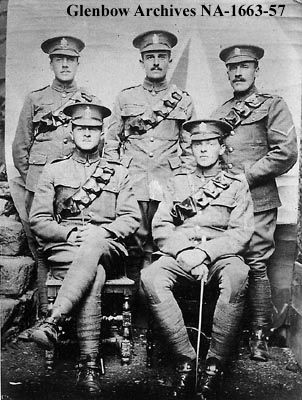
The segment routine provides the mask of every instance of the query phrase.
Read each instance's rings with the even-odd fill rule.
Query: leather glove
[[[202,264],[207,258],[207,254],[203,251],[199,249],[189,249],[183,251],[179,253],[176,259],[181,268],[187,272],[191,272],[192,269]]]

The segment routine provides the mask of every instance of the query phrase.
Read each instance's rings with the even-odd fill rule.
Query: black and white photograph
[[[119,400],[302,400],[302,203],[300,150],[302,99],[302,0],[248,1],[227,0],[203,2],[195,0],[0,0],[0,273],[1,321],[1,400],[71,400],[94,399]]]

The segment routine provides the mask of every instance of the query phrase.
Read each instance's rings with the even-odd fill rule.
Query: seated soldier
[[[176,362],[177,380],[174,393],[178,398],[192,395],[196,357],[196,353],[189,339],[181,311],[172,292],[174,285],[189,282],[193,284],[200,279],[205,280],[207,284],[214,281],[219,293],[214,313],[211,339],[206,362],[206,367],[200,388],[203,398],[215,397],[222,382],[223,372],[230,357],[243,311],[248,273],[249,269],[242,258],[253,232],[253,208],[247,182],[241,177],[232,175],[223,170],[219,158],[226,149],[222,138],[230,133],[232,127],[225,122],[214,120],[196,120],[184,123],[183,127],[191,133],[191,148],[197,164],[195,172],[179,174],[173,179],[170,198],[161,203],[153,221],[153,236],[162,256],[146,269],[141,271],[142,283],[155,318],[172,349]]]
[[[129,182],[127,170],[118,163],[100,158],[98,147],[100,141],[103,118],[110,116],[110,110],[97,104],[78,103],[68,107],[63,111],[72,117],[72,132],[75,148],[74,153],[63,160],[56,161],[46,166],[39,181],[30,214],[31,227],[40,242],[51,267],[52,274],[63,281],[49,317],[32,331],[30,338],[44,349],[51,349],[56,345],[59,322],[77,306],[77,333],[80,351],[80,367],[77,378],[77,387],[91,393],[100,391],[98,360],[101,315],[100,295],[106,279],[117,277],[121,258],[127,253],[122,240],[138,228],[140,220],[140,212]]]

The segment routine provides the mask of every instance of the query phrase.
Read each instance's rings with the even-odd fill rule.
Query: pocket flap
[[[45,165],[47,160],[47,156],[45,154],[35,153],[34,154],[30,154],[29,160],[29,164],[38,165]]]
[[[124,117],[136,116],[141,115],[144,113],[146,108],[145,105],[128,104],[123,107],[121,111],[121,116]]]
[[[181,166],[181,161],[179,157],[173,157],[168,159],[170,166],[172,170],[177,168]]]
[[[249,115],[249,117],[244,120],[243,120],[241,124],[243,125],[247,124],[251,124],[261,120],[267,116],[268,114],[268,109],[258,109],[254,111]]]
[[[234,208],[236,205],[235,199],[233,197],[225,196],[219,196],[218,198],[213,200],[211,203],[212,207],[214,205],[227,207],[230,208]]]

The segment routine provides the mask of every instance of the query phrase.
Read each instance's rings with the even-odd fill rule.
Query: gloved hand
[[[208,273],[208,269],[207,265],[203,263],[204,264],[199,265],[191,270],[191,275],[192,275],[198,280],[199,280],[203,279],[205,283],[207,281]]]
[[[176,259],[179,265],[187,272],[191,272],[192,269],[200,265],[207,259],[207,255],[203,250],[197,249],[189,249],[183,251],[179,253]]]

